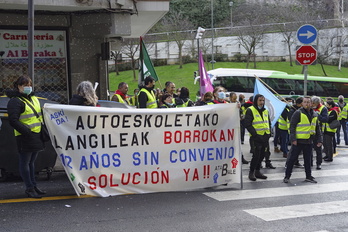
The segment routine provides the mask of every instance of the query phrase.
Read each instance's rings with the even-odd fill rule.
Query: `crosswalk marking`
[[[292,196],[308,194],[324,193],[340,191],[348,191],[348,182],[340,182],[342,183],[318,184],[313,184],[309,183],[305,185],[301,186],[291,186],[284,184],[286,187],[269,188],[265,188],[248,190],[221,191],[215,192],[204,192],[205,195],[214,199],[218,201],[223,201],[242,200],[247,199],[266,198],[273,197]]]
[[[324,177],[343,176],[348,176],[348,169],[343,169],[327,170],[321,169],[323,170],[312,170],[312,176],[317,177],[315,178]],[[267,179],[261,181],[266,181],[283,180],[283,179],[285,175],[285,169],[284,167],[284,172],[280,173],[267,173],[267,174],[263,172],[267,177]],[[290,181],[294,179],[305,179],[305,175],[304,168],[300,168],[302,169],[293,169],[297,171],[292,173]],[[244,183],[249,182],[254,182],[249,180],[247,175],[243,175],[243,181]]]
[[[244,210],[246,212],[257,217],[262,219],[266,221],[272,221],[286,219],[305,217],[323,215],[348,212],[348,201],[334,201],[330,202],[309,204],[296,205],[277,207],[263,208]]]

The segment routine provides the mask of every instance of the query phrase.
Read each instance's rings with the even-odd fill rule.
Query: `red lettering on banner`
[[[151,184],[169,184],[169,170],[164,171],[160,171],[154,170],[156,171],[148,172],[146,171],[142,173],[138,172],[132,173],[122,173],[120,179],[121,180],[114,179],[114,174],[102,174],[98,177],[94,176],[90,176],[87,181],[91,190],[95,190],[98,188],[117,187],[120,185],[128,185]]]
[[[232,141],[234,138],[234,129],[227,129],[225,130],[219,130],[221,131],[213,130],[192,130],[194,131],[186,130],[183,131],[179,130],[173,132],[169,131],[164,131],[164,144],[179,143],[186,143],[207,142],[221,142]]]

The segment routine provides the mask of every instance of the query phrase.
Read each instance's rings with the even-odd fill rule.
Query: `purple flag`
[[[204,63],[203,56],[201,51],[199,51],[199,65],[200,83],[200,90],[201,98],[207,92],[213,92],[214,88],[213,87],[210,79],[205,68]]]

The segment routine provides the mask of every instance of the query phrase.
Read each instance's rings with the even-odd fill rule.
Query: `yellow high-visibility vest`
[[[124,99],[120,96],[122,95],[116,94],[113,95],[116,96],[118,98],[118,102],[125,104],[126,104],[130,105],[128,100],[126,99]]]
[[[310,123],[306,114],[305,114],[301,112],[300,117],[300,121],[297,125],[296,128],[296,139],[309,139],[311,135],[313,135],[315,134],[316,124],[318,118],[317,116],[313,117],[312,121]]]
[[[25,108],[24,112],[20,115],[19,120],[19,121],[27,127],[33,132],[39,133],[41,129],[42,115],[40,103],[38,99],[34,96],[31,97],[32,101],[31,103],[29,100],[18,98],[19,99],[24,103],[25,103]],[[34,109],[35,109],[39,116],[39,118],[36,117],[36,115],[32,109],[27,104],[31,104]],[[15,136],[18,136],[22,134],[18,130],[14,130]]]
[[[265,109],[262,113],[262,118],[258,110],[253,106],[252,106],[250,107],[249,107],[253,114],[253,120],[252,125],[256,131],[258,135],[270,134],[270,127],[268,119],[269,119],[269,114],[267,109]]]
[[[140,92],[144,92],[148,95],[147,96],[148,99],[146,104],[147,108],[158,108],[158,107],[155,95],[154,94],[152,90],[151,93],[146,89],[144,88],[142,88],[139,92],[140,95]]]

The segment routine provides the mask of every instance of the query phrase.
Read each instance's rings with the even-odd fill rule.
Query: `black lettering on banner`
[[[93,116],[89,115],[87,117],[87,125],[89,129],[93,129],[96,128],[97,120],[97,115],[94,115],[94,117],[95,118],[90,119],[92,118],[90,117],[93,117]],[[95,119],[93,121],[93,125],[92,123],[92,119]]]
[[[227,175],[228,171],[227,173],[227,169],[228,165],[227,164],[223,164],[222,170],[222,174],[220,175],[224,176]]]
[[[81,128],[83,131],[84,129],[83,121],[81,116],[78,116],[76,126],[76,130],[79,130]]]
[[[105,128],[105,119],[109,117],[108,115],[100,115],[100,116],[102,119],[102,128]]]
[[[142,115],[135,115],[134,118],[134,122],[133,126],[136,127],[141,127],[142,123],[141,124]]]
[[[123,118],[122,128],[130,128],[129,122],[128,118],[132,117],[130,116],[132,115],[124,115]]]
[[[183,126],[182,125],[180,121],[181,121],[181,116],[182,118],[183,114],[176,114],[175,117],[175,126],[179,127]]]
[[[111,127],[114,128],[118,128],[119,127],[120,119],[119,115],[113,115],[111,119]]]

